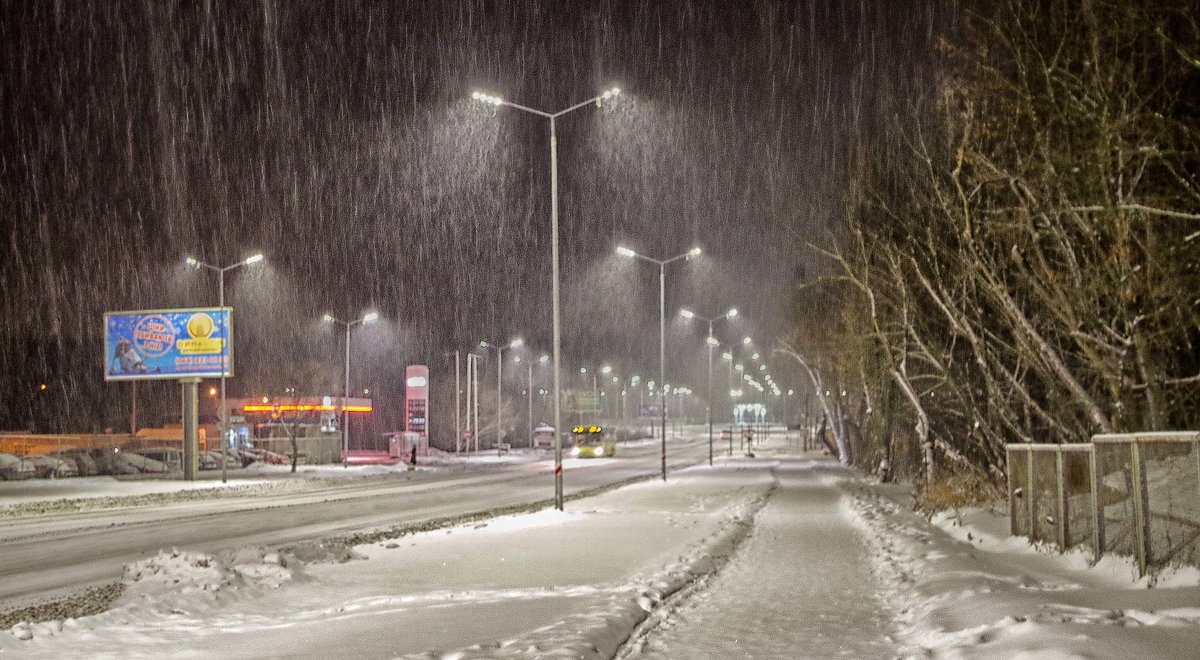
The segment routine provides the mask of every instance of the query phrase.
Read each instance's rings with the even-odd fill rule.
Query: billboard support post
[[[180,380],[182,387],[183,460],[183,478],[188,481],[195,481],[198,473],[198,386],[200,382],[200,378],[185,378]]]

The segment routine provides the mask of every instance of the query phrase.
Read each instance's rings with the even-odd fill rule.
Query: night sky
[[[373,387],[380,400],[397,396],[405,362],[427,362],[441,377],[454,376],[446,352],[520,335],[537,354],[550,350],[548,125],[544,119],[471,101],[474,89],[554,112],[616,85],[623,90],[617,102],[580,110],[559,120],[565,379],[581,365],[613,364],[622,374],[657,372],[657,269],[613,254],[618,244],[661,258],[701,245],[705,258],[668,267],[668,315],[685,306],[710,317],[736,305],[740,322],[717,331],[724,342],[750,333],[766,347],[786,330],[790,286],[822,267],[805,245],[837,232],[848,153],[870,145],[888,108],[923,89],[933,74],[927,63],[943,8],[931,2],[338,2],[79,2],[0,2],[0,219],[7,238],[0,264],[0,369],[6,376],[0,430],[81,431],[124,423],[125,385],[103,383],[101,345],[104,311],[217,304],[217,275],[184,267],[185,255],[224,266],[261,250],[265,262],[227,275],[226,296],[234,311],[238,377],[229,382],[232,395],[273,392],[301,380],[340,390],[342,335],[319,321],[325,311],[347,320],[375,308],[385,321],[355,333],[354,387]],[[704,376],[703,327],[671,319],[668,379],[701,388]],[[145,393],[173,412],[178,386],[156,382]],[[800,382],[790,367],[772,365],[778,382]]]

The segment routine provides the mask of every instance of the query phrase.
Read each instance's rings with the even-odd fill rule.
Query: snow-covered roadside
[[[1135,564],[1128,558],[1108,557],[1093,567],[1081,550],[1060,555],[1007,535],[1007,518],[983,507],[938,515],[931,522],[914,513],[900,489],[859,481],[848,486],[854,512],[873,546],[876,571],[888,599],[900,605],[898,618],[906,655],[920,657],[1010,658],[1016,657],[1157,658],[1195,658],[1200,647],[1200,572],[1189,568],[1160,576],[1152,589],[1148,580],[1137,580]]]
[[[214,557],[174,550],[127,568],[125,590],[113,610],[83,619],[15,626],[11,635],[0,635],[0,651],[35,657],[175,656],[254,657],[269,655],[330,656],[352,650],[355,657],[392,657],[415,653],[419,657],[515,657],[608,657],[658,602],[716,567],[744,535],[773,482],[768,470],[700,469],[678,472],[670,483],[646,482],[573,502],[566,513],[551,511],[506,517],[467,527],[424,533],[354,548],[357,559],[343,563],[312,563],[322,552],[254,550]]]
[[[474,466],[500,464],[523,464],[547,460],[541,451],[515,451],[500,457],[493,453],[457,456],[448,453],[423,458],[415,469],[403,463],[394,465],[358,465],[347,468],[340,465],[301,465],[294,474],[288,465],[257,464],[231,470],[228,483],[221,483],[214,474],[204,473],[202,479],[192,482],[155,476],[131,477],[98,476],[46,480],[0,481],[0,519],[37,516],[55,513],[148,506],[229,497],[244,497],[280,493],[298,493],[340,484],[371,482],[386,482],[390,479],[407,478],[423,473],[467,470]]]

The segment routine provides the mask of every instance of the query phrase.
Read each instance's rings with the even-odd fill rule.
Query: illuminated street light
[[[685,309],[680,309],[680,314],[688,319],[698,318],[708,323],[708,334],[706,340],[708,347],[708,371],[706,413],[709,434],[709,465],[713,465],[713,431],[712,408],[712,386],[713,352],[715,347],[719,345],[719,341],[713,336],[713,327],[715,322],[738,316],[736,308],[732,308],[724,314],[710,318],[698,317],[692,311]]]
[[[657,265],[659,269],[660,337],[660,378],[665,381],[665,356],[666,350],[665,327],[665,269],[666,265],[682,259],[690,260],[701,255],[700,247],[694,247],[682,254],[663,260],[655,259],[638,253],[626,247],[618,246],[615,250],[619,255],[630,258],[638,258]],[[662,391],[660,398],[661,429],[662,433],[661,448],[661,469],[662,479],[666,481],[666,394]]]
[[[254,264],[262,261],[265,256],[261,253],[257,253],[241,261],[225,267],[219,267],[208,264],[189,256],[185,260],[186,264],[198,270],[208,269],[218,273],[219,281],[219,308],[225,311],[224,294],[224,279],[225,273],[240,267]],[[222,483],[227,483],[226,457],[228,440],[226,401],[226,375],[231,365],[227,364],[222,364],[220,380],[220,403],[219,428],[221,439],[221,449]],[[231,323],[227,316],[226,327]],[[224,341],[228,342],[229,338],[225,337]]]
[[[496,447],[498,453],[502,451],[502,426],[501,422],[502,418],[502,382],[503,360],[502,355],[504,350],[512,348],[516,348],[524,345],[523,339],[518,338],[511,340],[507,345],[497,345],[485,340],[479,343],[480,347],[485,348],[492,348],[497,350],[497,412]]]
[[[477,101],[497,106],[510,107],[549,120],[551,188],[551,254],[553,346],[552,350],[553,362],[555,473],[555,507],[563,511],[560,387],[561,343],[561,326],[559,274],[558,178],[556,120],[562,116],[593,103],[598,106],[620,94],[620,88],[613,87],[592,98],[556,112],[548,112],[505,101],[497,95],[491,95],[476,91],[470,96]]]
[[[345,377],[344,394],[342,404],[342,458],[344,467],[348,467],[348,419],[345,408],[350,394],[350,353],[351,327],[360,324],[364,325],[369,324],[378,319],[378,312],[370,311],[360,318],[352,321],[342,321],[327,313],[323,315],[323,321],[327,323],[337,323],[343,325],[346,331],[345,346],[344,377]]]

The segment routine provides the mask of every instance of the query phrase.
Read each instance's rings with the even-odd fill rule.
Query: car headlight
[[[598,457],[602,457],[603,456],[605,451],[603,447],[597,447],[593,450],[594,456]]]
[[[571,455],[577,457],[580,455],[581,451],[582,450],[578,447],[574,447],[571,451]]]

